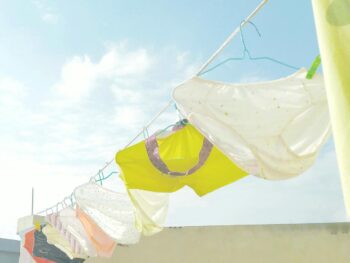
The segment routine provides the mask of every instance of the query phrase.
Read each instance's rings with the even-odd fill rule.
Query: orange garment
[[[40,263],[56,263],[52,261],[44,258],[34,256],[33,253],[34,245],[35,241],[34,232],[37,230],[33,229],[35,230],[30,231],[25,234],[25,239],[23,247],[27,250],[34,260],[35,262]]]
[[[90,240],[94,246],[97,252],[98,256],[103,257],[111,257],[117,244],[115,240],[114,240],[109,236],[84,212],[77,206],[76,211],[78,219],[80,220]]]

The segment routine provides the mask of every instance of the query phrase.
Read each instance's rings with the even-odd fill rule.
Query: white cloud
[[[58,15],[48,12],[45,13],[41,15],[41,19],[45,22],[52,24],[56,24],[58,21]]]
[[[60,83],[56,85],[57,91],[66,97],[70,98],[74,98],[78,99],[86,94],[90,91],[93,86],[96,79],[96,69],[95,71],[96,66],[91,62],[90,58],[86,56],[82,57],[77,56],[71,59],[68,63],[64,65],[61,75],[62,79]]]
[[[57,24],[59,19],[59,16],[49,7],[42,2],[44,1],[38,0],[31,1],[38,10],[40,14],[41,20],[49,24]]]
[[[3,109],[11,109],[20,106],[22,100],[25,96],[25,90],[23,84],[18,81],[18,80],[11,78],[0,78],[0,110]]]
[[[73,58],[64,65],[61,74],[61,80],[55,87],[59,93],[70,99],[78,100],[89,94],[92,89],[100,87],[98,81],[109,81],[108,86],[112,83],[114,87],[120,91],[119,85],[130,86],[134,85],[134,79],[140,79],[152,65],[152,60],[146,49],[140,49],[133,51],[127,50],[124,45],[113,46],[96,64],[92,62],[89,56],[77,56]],[[131,96],[132,91],[124,90]]]

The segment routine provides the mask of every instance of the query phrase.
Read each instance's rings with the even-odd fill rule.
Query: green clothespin
[[[307,73],[306,78],[308,79],[312,79],[321,63],[321,59],[320,55],[318,55],[313,62],[310,68]]]

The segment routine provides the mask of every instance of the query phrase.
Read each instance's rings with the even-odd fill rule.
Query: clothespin
[[[40,231],[41,229],[41,223],[37,221],[36,222],[35,220],[34,225],[35,230]]]
[[[314,60],[310,68],[307,73],[306,78],[308,79],[312,79],[321,63],[321,58],[319,54]]]

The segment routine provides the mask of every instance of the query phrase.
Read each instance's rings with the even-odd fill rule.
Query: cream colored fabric
[[[95,183],[89,183],[75,189],[75,197],[78,205],[103,231],[118,242],[118,244],[134,244],[138,242],[140,238],[140,234],[137,230],[135,224],[135,214],[133,206],[127,194],[114,192],[100,186]]]
[[[142,190],[134,189],[128,189],[128,192],[135,209],[136,221],[136,227],[142,234],[147,236],[155,234],[161,231],[165,222],[167,216],[169,199],[169,193],[160,193]]]
[[[66,254],[70,259],[79,258],[86,258],[86,255],[82,254],[78,254],[73,252],[69,243],[54,227],[48,224],[44,227],[43,227],[42,231],[47,238],[47,243],[48,243],[55,246]]]
[[[20,252],[19,263],[35,263],[35,261],[26,249],[22,246],[20,248]]]
[[[235,163],[248,173],[267,179],[284,179],[299,175],[310,167],[314,162],[321,147],[329,137],[330,131],[330,124],[326,97],[322,75],[315,75],[312,80],[306,79],[306,70],[302,69],[289,77],[277,80],[259,83],[239,84],[228,84],[195,77],[174,89],[173,96],[181,113],[218,148]]]
[[[321,55],[330,110],[331,119],[337,156],[341,178],[344,197],[348,215],[350,215],[350,0],[312,0],[318,39]]]
[[[34,215],[29,215],[31,216],[27,216],[19,218],[17,224],[17,234],[22,234],[27,231],[34,228],[40,228],[40,225],[45,224],[45,218],[44,216]]]
[[[58,213],[51,214],[46,217],[47,221],[57,230],[61,233],[61,234],[69,243],[73,252],[77,254],[84,254],[90,257],[96,257],[97,253],[94,247],[90,241],[81,222],[76,216],[76,212],[72,207],[67,207],[62,210]]]

